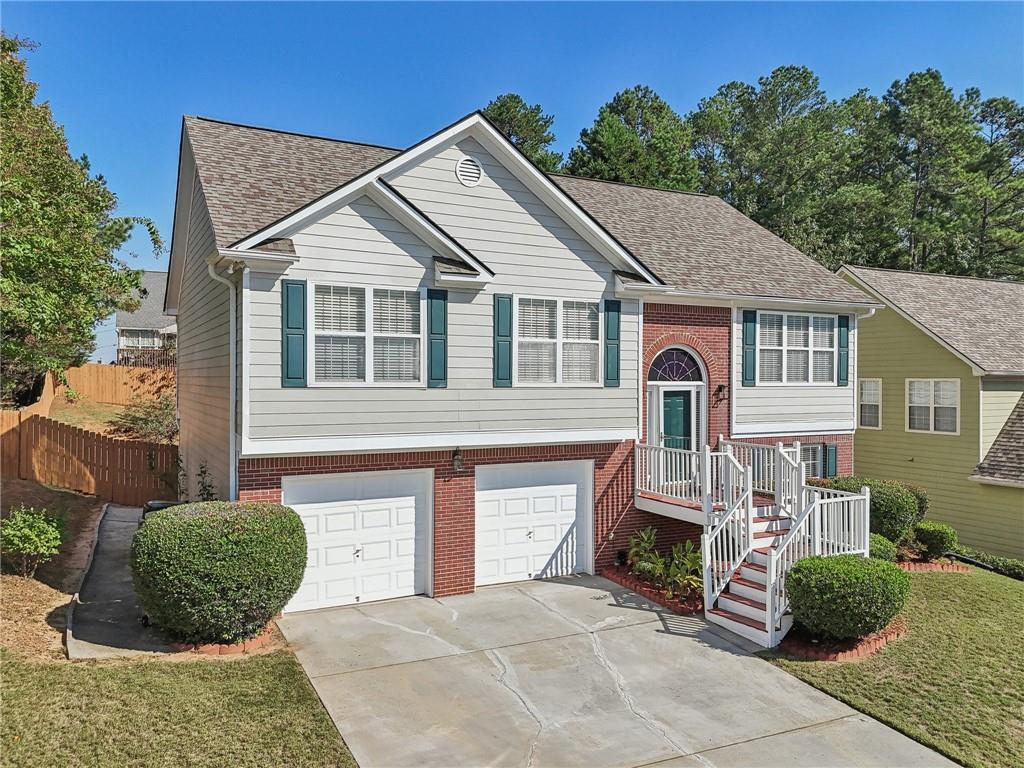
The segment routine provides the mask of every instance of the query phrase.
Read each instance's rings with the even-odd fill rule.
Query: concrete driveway
[[[492,766],[639,766],[655,764],[665,768],[708,766],[954,766],[946,759],[749,654],[745,641],[700,620],[665,614],[633,593],[600,578],[584,577],[487,588],[470,595],[435,600],[421,597],[286,616],[279,623],[361,768]]]

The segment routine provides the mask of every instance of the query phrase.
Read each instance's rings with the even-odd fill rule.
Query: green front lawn
[[[869,659],[840,663],[798,661],[772,657],[772,661],[799,678],[966,765],[1015,767],[1024,765],[1024,583],[977,569],[968,574],[924,572],[912,573],[912,591],[905,613],[910,633]]]
[[[138,663],[99,664],[27,661],[5,650],[2,654],[3,719],[0,728],[0,750],[3,766],[277,766],[356,766],[294,656],[286,650],[242,659],[161,660]]]

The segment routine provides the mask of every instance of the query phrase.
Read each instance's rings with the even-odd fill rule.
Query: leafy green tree
[[[575,175],[611,181],[678,190],[691,190],[697,187],[697,165],[691,153],[691,135],[689,127],[671,107],[649,87],[639,85],[615,95],[612,101],[602,106],[592,127],[581,131],[579,145],[571,150],[566,169]]]
[[[58,371],[83,362],[94,347],[94,325],[117,309],[136,307],[135,291],[140,287],[140,272],[127,268],[114,254],[128,240],[136,224],[146,227],[155,250],[163,247],[158,232],[150,219],[112,215],[117,201],[101,176],[90,176],[87,158],[72,159],[62,127],[56,124],[47,103],[36,103],[37,85],[27,79],[22,50],[28,47],[24,41],[5,36],[0,39],[0,93],[3,107],[0,117],[0,313],[2,395],[6,399],[26,399],[39,375],[48,370]]]
[[[499,96],[490,102],[481,112],[522,152],[542,170],[546,172],[556,172],[562,164],[562,155],[549,149],[556,138],[550,129],[554,121],[553,116],[544,114],[540,104],[528,105],[520,95],[513,93],[506,93]]]

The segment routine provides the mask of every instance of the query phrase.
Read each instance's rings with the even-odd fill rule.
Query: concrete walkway
[[[665,768],[845,766],[954,766],[952,762],[752,655],[745,641],[701,620],[664,613],[634,594],[598,577],[583,577],[486,588],[470,595],[435,600],[419,597],[287,616],[278,622],[360,766],[456,768],[460,766],[661,766]]]
[[[137,603],[133,587],[130,561],[132,540],[141,519],[142,509],[110,504],[100,524],[93,560],[79,595],[79,603],[74,607],[66,638],[69,658],[73,660],[129,657],[171,650],[165,641],[154,631],[141,624],[142,612]]]

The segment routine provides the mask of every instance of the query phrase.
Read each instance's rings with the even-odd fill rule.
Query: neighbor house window
[[[600,366],[600,322],[599,305],[595,302],[520,297],[517,302],[516,323],[516,364],[517,384],[595,384],[599,382]]]
[[[121,347],[126,348],[145,349],[158,348],[160,345],[159,332],[154,330],[143,330],[125,329],[120,331]]]
[[[959,429],[959,379],[906,379],[906,402],[907,406],[906,427],[907,431],[950,433],[957,433]]]
[[[837,343],[836,320],[835,316],[760,312],[758,318],[758,379],[760,383],[829,384],[835,383]]]
[[[858,423],[861,428],[877,429],[881,428],[880,414],[881,410],[881,379],[873,378],[859,379],[858,398]]]
[[[315,381],[323,383],[402,383],[419,382],[421,378],[421,297],[419,292],[390,289],[370,289],[348,286],[316,285],[314,292],[313,319],[314,335],[313,365]]]

